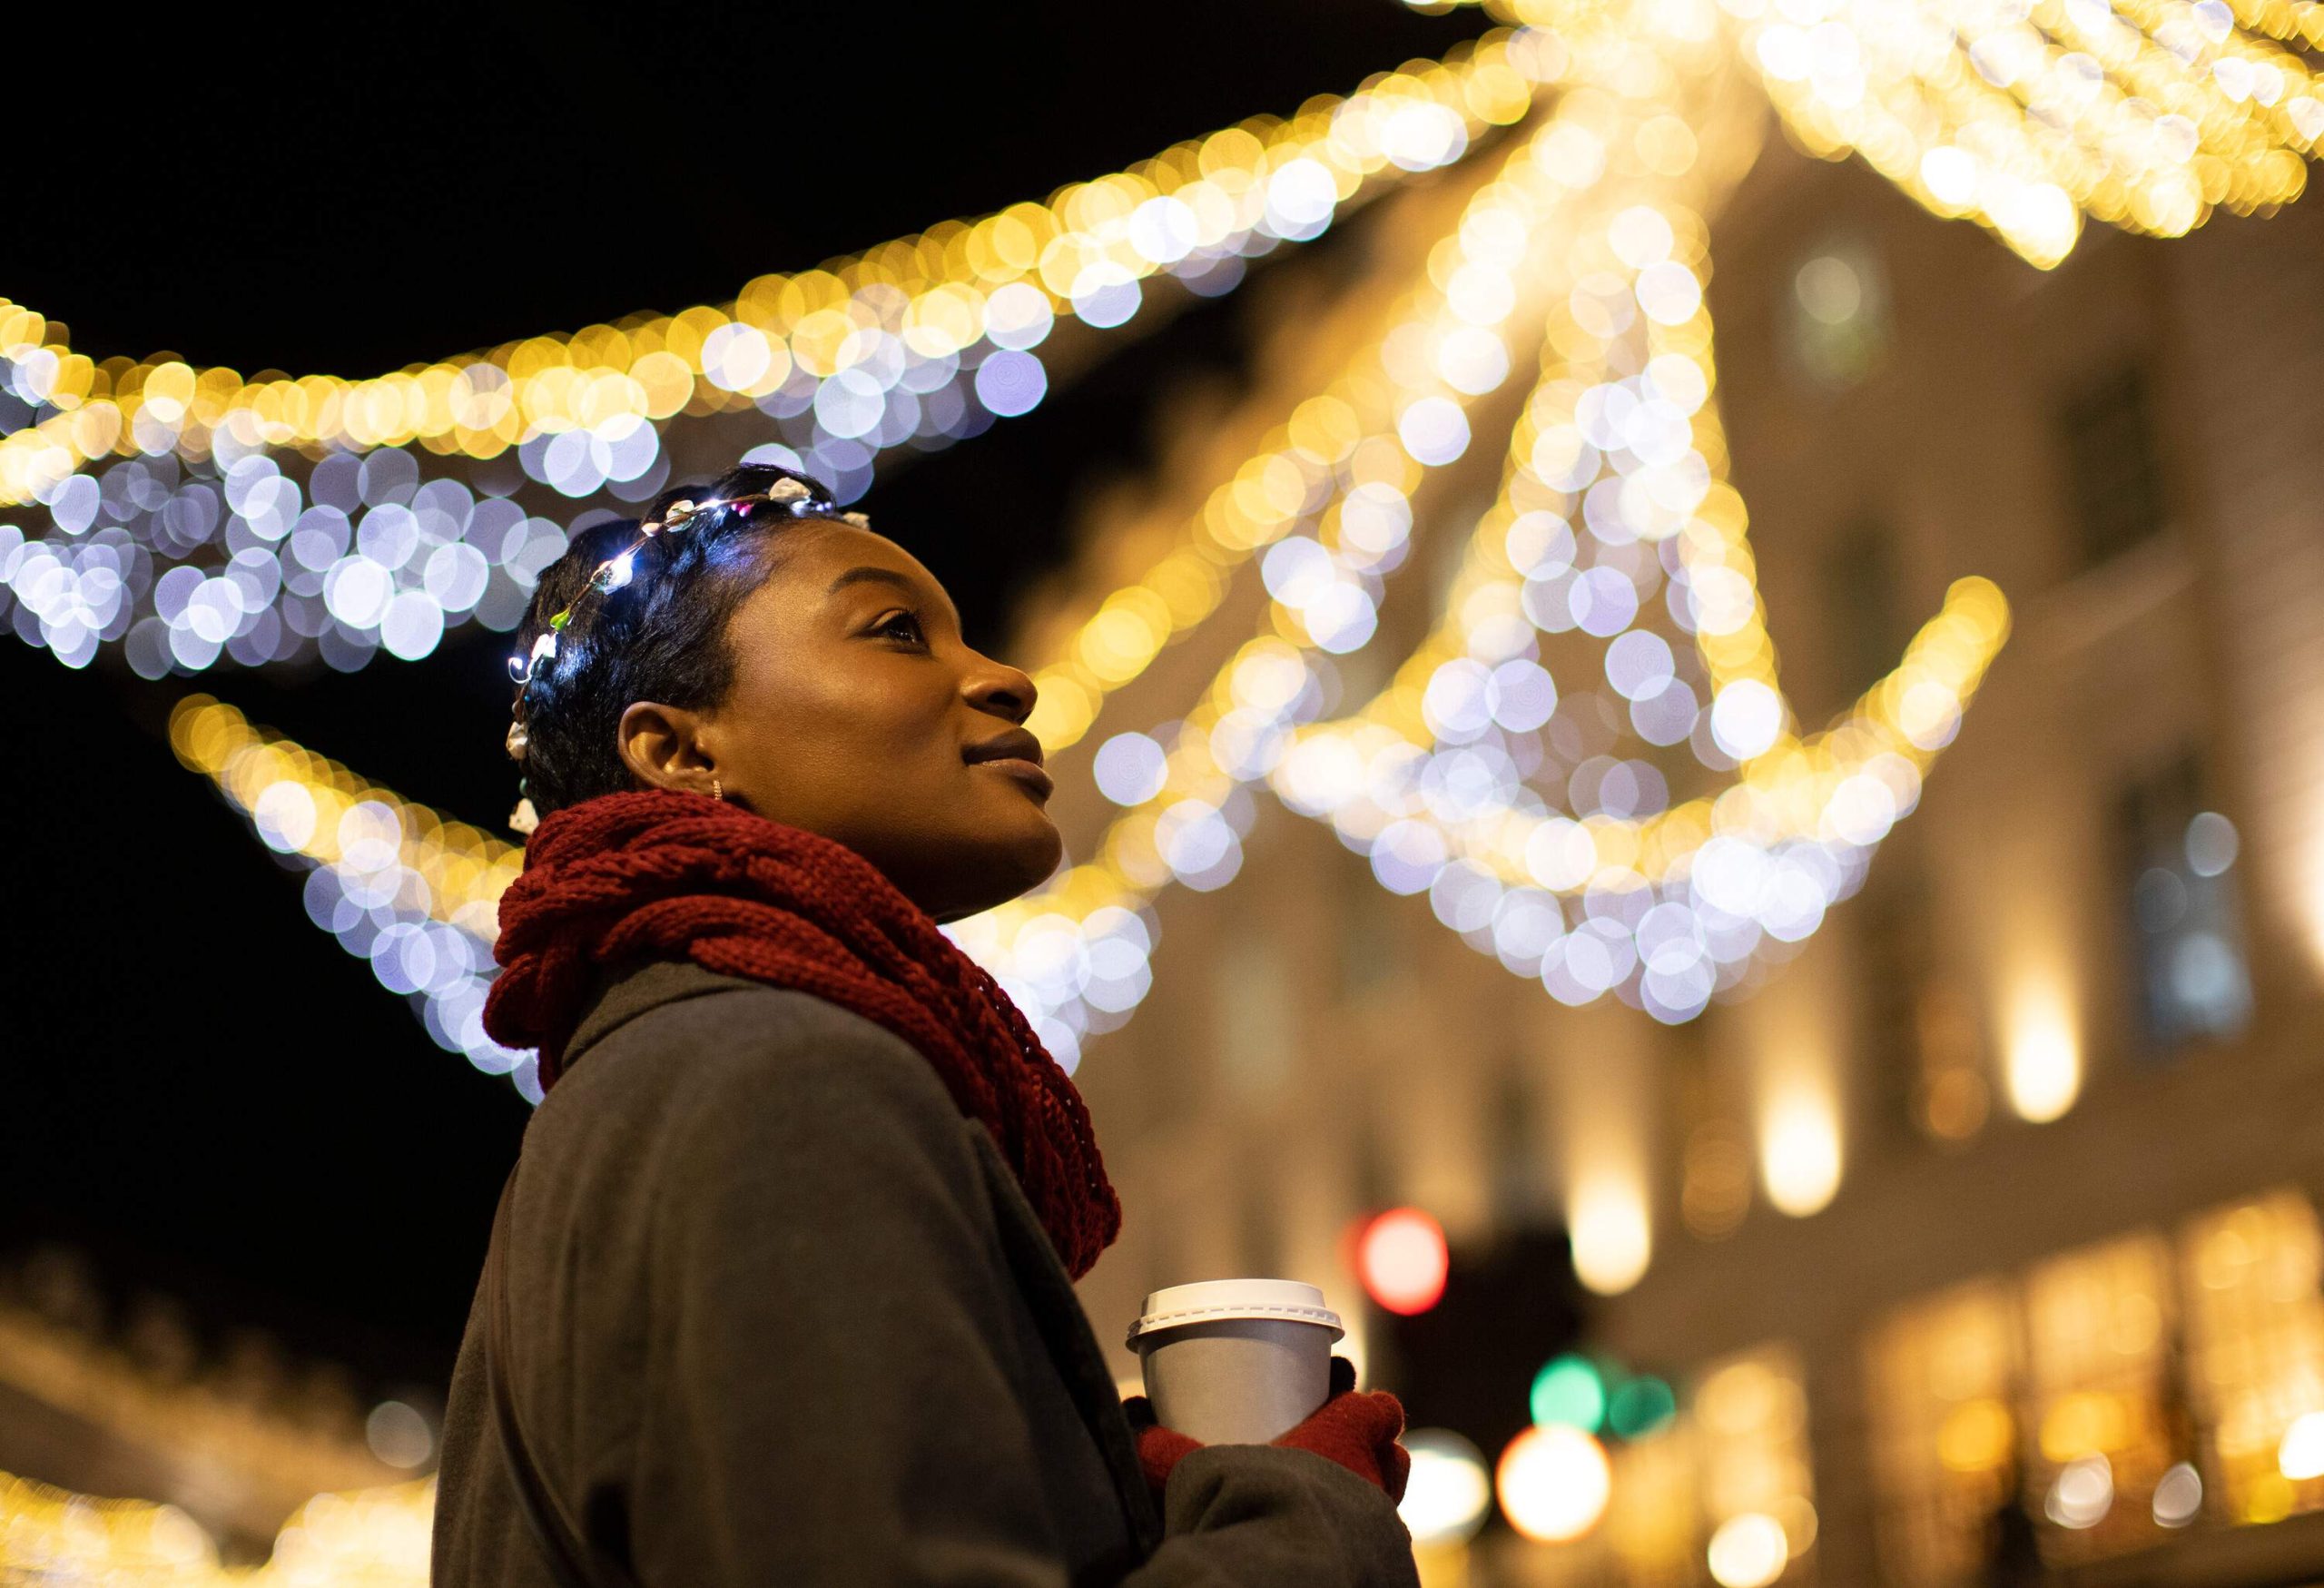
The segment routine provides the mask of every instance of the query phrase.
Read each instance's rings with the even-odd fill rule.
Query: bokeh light
[[[1561,1543],[1579,1537],[1594,1527],[1605,1511],[1611,1489],[1611,1469],[1602,1446],[1590,1435],[1569,1425],[1524,1429],[1505,1448],[1496,1466],[1495,1488],[1504,1516],[1521,1535],[1540,1543]]]
[[[2079,1044],[2063,989],[2046,978],[2021,972],[2023,979],[2012,992],[2005,1016],[2005,1083],[2012,1106],[2021,1118],[2038,1123],[2054,1120],[2070,1110],[2080,1091],[2082,1074]]]
[[[1484,1522],[1492,1499],[1492,1483],[1482,1453],[1466,1438],[1447,1429],[1421,1428],[1408,1431],[1400,1440],[1409,1453],[1411,1463],[1405,1491],[1397,1509],[1414,1542],[1427,1547],[1457,1544],[1473,1537]]]
[[[2174,1529],[2189,1525],[2201,1514],[2204,1485],[2195,1465],[2182,1461],[2169,1468],[2156,1484],[2151,1502],[2152,1517],[2158,1526]]]
[[[1607,1427],[1620,1438],[1632,1441],[1649,1438],[1669,1425],[1677,1415],[1676,1397],[1670,1385],[1661,1378],[1651,1375],[1640,1375],[1624,1379],[1613,1391],[1608,1401]]]
[[[1765,1588],[1781,1576],[1789,1563],[1790,1553],[1785,1531],[1777,1519],[1761,1513],[1748,1513],[1728,1519],[1716,1529],[1708,1546],[1707,1562],[1712,1579],[1722,1588]]]
[[[1839,1122],[1836,1100],[1821,1090],[1793,1084],[1769,1101],[1762,1129],[1761,1171],[1770,1204],[1791,1217],[1808,1217],[1828,1205],[1839,1186],[1841,1169]]]
[[[1544,1426],[1563,1425],[1595,1434],[1605,1422],[1608,1407],[1607,1386],[1598,1366],[1585,1356],[1569,1354],[1553,1358],[1536,1374],[1530,1389],[1530,1410],[1534,1424]]]
[[[2324,1476],[2324,1412],[2309,1412],[2296,1418],[2285,1431],[2278,1448],[2277,1465],[2283,1476],[2296,1482]]]
[[[2072,1531],[2095,1527],[2110,1512],[2115,1496],[2112,1467],[2104,1455],[2093,1453],[2066,1463],[2053,1481],[2044,1503],[2044,1513],[2051,1521]]]
[[[1449,1258],[1444,1233],[1435,1218],[1419,1208],[1403,1208],[1382,1213],[1368,1223],[1357,1245],[1358,1273],[1371,1298],[1386,1310],[1402,1315],[1417,1315],[1435,1306],[1445,1290]]]
[[[367,1418],[365,1427],[366,1441],[373,1454],[387,1465],[409,1470],[424,1465],[435,1453],[435,1435],[426,1417],[413,1406],[400,1400],[387,1400],[375,1406]]]
[[[1595,1176],[1577,1188],[1569,1204],[1568,1216],[1575,1272],[1587,1287],[1601,1295],[1617,1295],[1633,1287],[1645,1273],[1652,1250],[1650,1228],[1642,1194],[1629,1177]]]

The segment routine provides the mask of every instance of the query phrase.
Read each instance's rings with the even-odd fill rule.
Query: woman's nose
[[[1012,723],[1020,724],[1031,714],[1039,692],[1030,676],[1016,667],[979,658],[982,665],[974,676],[969,688],[970,700],[981,710],[1007,716]]]

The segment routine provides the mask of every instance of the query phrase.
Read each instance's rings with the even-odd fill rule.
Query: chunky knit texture
[[[713,972],[811,992],[873,1021],[915,1046],[932,1064],[964,1115],[980,1121],[997,1142],[1073,1277],[1081,1278],[1119,1232],[1119,1201],[1106,1176],[1084,1100],[1006,992],[872,863],[842,843],[693,793],[636,790],[587,800],[547,816],[527,842],[525,870],[501,899],[496,957],[504,968],[487,999],[484,1027],[503,1046],[538,1049],[540,1085],[554,1085],[566,1047],[583,1016],[599,969],[650,959],[689,960]]]

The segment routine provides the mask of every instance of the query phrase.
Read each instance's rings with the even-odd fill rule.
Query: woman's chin
[[[1028,834],[1024,843],[1012,850],[1009,859],[1009,868],[1018,880],[1002,897],[995,900],[995,904],[1018,897],[1040,884],[1054,872],[1064,853],[1063,835],[1044,811],[1036,811],[1038,827]]]
[[[932,913],[940,925],[1000,906],[1038,887],[1053,873],[1063,855],[1063,837],[1044,813],[1036,813],[1035,824],[1010,843],[1000,844],[988,843],[978,846],[983,853],[983,863],[978,867],[973,885],[961,891],[953,904]]]

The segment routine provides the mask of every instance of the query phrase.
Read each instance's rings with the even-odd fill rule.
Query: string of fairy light
[[[807,469],[854,500],[885,450],[942,448],[1038,407],[1049,388],[1042,348],[1064,320],[1110,331],[1138,314],[1142,281],[1165,273],[1203,295],[1233,289],[1246,256],[1321,234],[1335,217],[1412,174],[1459,160],[1475,135],[1524,114],[1531,86],[1508,64],[1509,35],[1497,33],[1438,61],[1377,76],[1352,96],[1318,96],[1290,119],[1256,118],[1112,175],[970,222],[950,222],[813,271],[758,278],[732,302],[507,343],[485,354],[359,383],[322,376],[256,380],[168,359],[91,364],[34,311],[0,301],[0,492],[45,510],[47,534],[0,523],[0,609],[22,638],[79,667],[113,644],[145,678],[320,659],[339,670],[431,655],[448,631],[472,621],[504,633],[517,624],[536,575],[603,506],[564,520],[517,504],[517,495],[647,501],[670,479],[672,427],[696,424],[749,436],[747,459]]]
[[[522,869],[522,850],[497,836],[412,802],[279,735],[256,727],[231,706],[197,694],[179,702],[169,721],[169,742],[182,764],[208,777],[269,848],[306,870],[302,901],[311,921],[369,966],[383,987],[409,1001],[433,1041],[488,1073],[507,1074],[533,1101],[540,1097],[530,1054],[502,1048],[484,1034],[481,1019],[485,994],[497,970],[492,955],[500,895]]]
[[[665,420],[689,409],[735,407],[780,390],[794,369],[829,383],[873,360],[891,335],[923,358],[956,354],[992,330],[1023,337],[1068,303],[1097,323],[1116,323],[1137,305],[1137,283],[1165,269],[1199,275],[1244,236],[1262,230],[1290,240],[1319,235],[1337,210],[1381,176],[1432,170],[1460,157],[1479,128],[1518,120],[1530,102],[1530,84],[1505,62],[1506,34],[1497,34],[1443,60],[1383,75],[1351,95],[1318,95],[1288,120],[1262,118],[1175,146],[1125,171],[1066,188],[1047,202],[1023,202],[972,222],[953,221],[808,272],[756,278],[731,303],[511,342],[483,355],[354,381],[326,375],[244,377],[223,366],[197,370],[179,360],[98,361],[44,339],[41,317],[17,305],[0,311],[0,345],[17,365],[13,380],[54,412],[0,441],[0,503],[42,500],[87,462],[115,451],[204,456],[225,436],[241,449],[323,444],[361,449],[416,442],[436,453],[492,459],[529,438]]]

